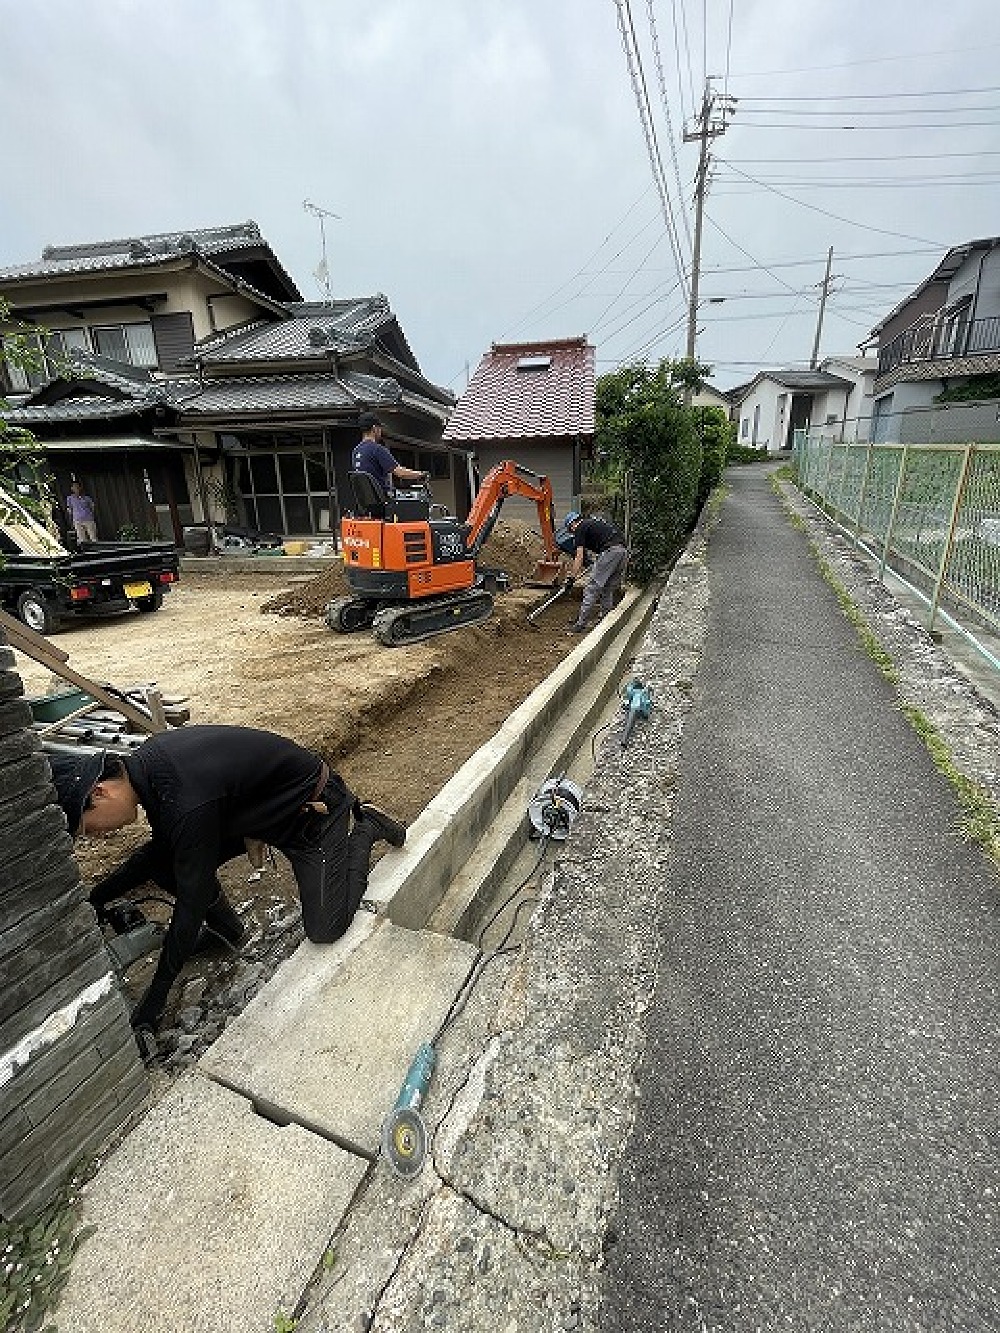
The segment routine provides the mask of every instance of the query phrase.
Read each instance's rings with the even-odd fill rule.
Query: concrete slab
[[[277,1311],[291,1312],[318,1265],[367,1168],[365,1161],[294,1125],[282,1129],[256,1115],[248,1102],[196,1073],[183,1076],[104,1165],[84,1195],[83,1222],[99,1229],[79,1250],[58,1313],[58,1328],[75,1333],[195,1333],[273,1333]]]
[[[269,1117],[292,1120],[370,1158],[377,1157],[383,1121],[394,1104],[405,1074],[421,1043],[433,1038],[476,960],[477,950],[467,943],[431,933],[418,933],[399,928],[384,918],[361,915],[336,946],[303,944],[206,1054],[198,1067],[204,1074],[251,1098]]]

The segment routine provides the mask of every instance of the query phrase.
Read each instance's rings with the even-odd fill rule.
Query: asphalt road
[[[960,809],[817,570],[803,535],[788,522],[761,471],[735,470],[708,553],[712,593],[709,629],[684,742],[656,997],[650,1012],[637,1119],[622,1178],[622,1199],[607,1255],[601,1333],[667,1331],[898,1333],[1000,1329],[1000,876],[978,848],[959,835]]]

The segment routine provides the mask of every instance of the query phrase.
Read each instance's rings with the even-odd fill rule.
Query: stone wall
[[[0,977],[0,1219],[27,1218],[55,1195],[68,1172],[99,1149],[145,1101],[149,1086],[129,1025],[128,1015],[94,914],[85,895],[62,810],[56,802],[48,763],[35,732],[14,657],[0,630]]]

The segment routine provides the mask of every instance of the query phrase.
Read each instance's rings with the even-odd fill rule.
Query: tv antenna
[[[332,300],[328,262],[325,228],[325,218],[332,218],[341,221],[340,215],[321,207],[306,199],[303,203],[304,210],[316,216],[320,224],[322,256],[320,263],[313,273],[323,290],[328,304]]]

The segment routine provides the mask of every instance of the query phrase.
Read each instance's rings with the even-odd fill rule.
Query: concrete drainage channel
[[[299,1306],[312,1281],[330,1261],[330,1241],[372,1181],[384,1124],[416,1053],[440,1032],[483,957],[472,941],[534,856],[528,810],[543,784],[561,774],[584,780],[591,736],[610,717],[629,660],[645,632],[655,596],[632,591],[601,627],[576,644],[561,665],[442,789],[411,827],[405,848],[382,857],[373,870],[369,893],[379,914],[359,914],[346,936],[334,946],[301,945],[192,1069],[181,1075],[104,1165],[86,1192],[83,1220],[99,1229],[78,1254],[59,1311],[59,1326],[76,1332],[171,1333],[177,1330],[273,1330]],[[446,1060],[437,1070],[431,1093],[442,1106],[455,1096],[462,1077]]]

